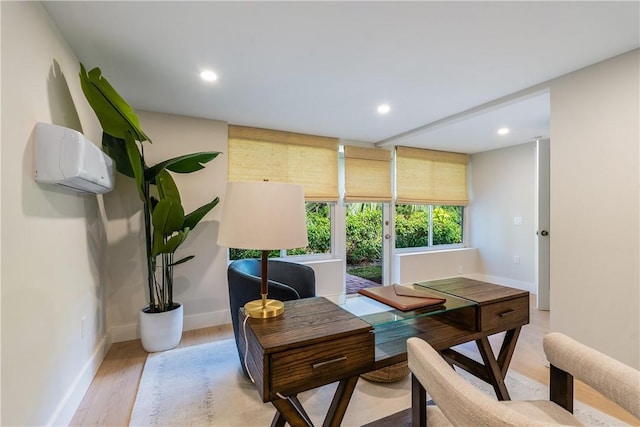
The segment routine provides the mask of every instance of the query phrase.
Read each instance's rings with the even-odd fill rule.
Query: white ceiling
[[[472,153],[530,141],[534,136],[549,137],[549,93],[542,88],[521,98],[509,95],[640,46],[640,2],[521,2],[428,2],[371,1],[337,2],[110,2],[47,2],[43,4],[84,66],[101,68],[105,76],[134,108],[220,120],[235,124],[322,135],[386,145],[404,145]],[[214,84],[200,81],[199,71],[212,68],[220,77]],[[376,113],[377,104],[387,102],[393,110],[383,117]],[[505,126],[512,130],[507,136],[497,137],[496,129]],[[509,102],[492,102],[505,97]]]

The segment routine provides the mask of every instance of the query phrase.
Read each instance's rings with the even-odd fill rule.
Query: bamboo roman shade
[[[306,201],[337,201],[339,197],[338,186],[338,139],[325,137],[248,127],[228,125],[228,156],[229,162],[228,181],[270,181],[303,184]]]
[[[397,146],[396,151],[396,187],[398,204],[426,204],[449,205],[468,205],[467,180],[467,171],[468,155],[464,154],[445,152]]]
[[[391,181],[391,152],[387,150],[361,147],[344,146],[345,170],[345,202],[388,202],[392,200]]]

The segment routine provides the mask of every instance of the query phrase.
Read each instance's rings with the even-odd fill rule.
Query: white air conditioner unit
[[[112,159],[79,132],[62,126],[38,122],[36,126],[35,156],[36,164],[35,178],[38,182],[65,186],[77,191],[92,193],[105,193],[112,190],[114,185],[114,169]]]

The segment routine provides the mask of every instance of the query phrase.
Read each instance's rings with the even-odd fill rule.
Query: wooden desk
[[[374,369],[374,343],[373,326],[323,297],[317,297],[285,302],[285,311],[281,316],[268,319],[247,319],[246,335],[248,346],[247,357],[243,354],[247,364],[247,369],[253,378],[259,393],[264,402],[271,402],[278,409],[271,426],[284,426],[286,420],[291,426],[312,426],[311,421],[296,396],[300,392],[335,382],[340,381],[323,426],[340,426],[359,375]],[[245,334],[241,328],[241,343]],[[240,324],[244,321],[242,310]]]
[[[529,292],[459,277],[417,284],[427,289],[469,301],[469,305],[456,309],[379,325],[373,325],[350,313],[322,297],[285,302],[285,312],[282,316],[270,319],[248,319],[246,324],[247,354],[247,367],[253,378],[263,401],[271,403],[278,409],[271,426],[283,426],[285,421],[294,427],[313,425],[296,397],[297,393],[340,380],[323,426],[339,426],[360,374],[406,360],[406,339],[415,336],[426,340],[450,362],[493,385],[499,399],[508,400],[509,396],[504,380],[521,327],[529,322]],[[421,426],[426,419],[426,393],[419,383],[412,382],[413,419]],[[475,361],[449,348],[470,341],[475,341],[484,364]],[[507,331],[497,358],[490,347],[488,336]],[[241,340],[245,338],[241,329]]]

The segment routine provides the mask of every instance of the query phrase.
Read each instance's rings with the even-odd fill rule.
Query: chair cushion
[[[438,407],[431,405],[427,405],[427,426],[432,427],[454,427],[454,425],[449,421]]]
[[[540,421],[543,425],[582,426],[584,425],[568,411],[553,402],[552,401],[504,401],[500,403],[530,418]]]

